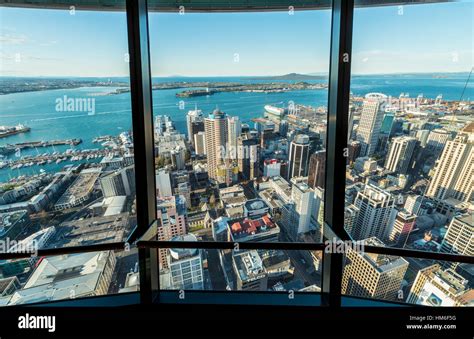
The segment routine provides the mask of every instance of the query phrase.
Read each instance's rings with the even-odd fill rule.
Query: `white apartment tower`
[[[389,226],[394,217],[396,212],[395,206],[395,199],[390,193],[370,184],[365,186],[363,191],[358,192],[358,193],[353,204],[359,209],[357,220],[352,231],[352,236],[357,240],[364,239],[375,236],[380,239],[386,239],[390,233],[391,230]]]
[[[356,140],[361,143],[361,149],[360,156],[370,156],[374,154],[376,149],[379,137],[379,133],[382,125],[384,114],[383,104],[387,97],[386,95],[379,93],[369,93],[364,98],[362,110],[356,136]]]
[[[197,109],[197,107],[194,108],[196,109],[188,111],[186,118],[187,126],[188,139],[194,146],[194,135],[192,125],[193,123],[202,121],[202,111]]]
[[[454,217],[448,227],[448,229],[441,245],[441,252],[459,254],[469,256],[474,256],[474,212],[471,212]]]
[[[462,202],[469,202],[473,200],[474,186],[474,123],[470,123],[456,136],[454,140],[447,141],[442,153],[435,166],[434,173],[426,194],[428,196],[438,200],[444,200],[449,198],[453,198]]]

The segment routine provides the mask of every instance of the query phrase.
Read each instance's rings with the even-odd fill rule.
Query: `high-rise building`
[[[437,200],[444,200],[449,198],[453,198],[459,201],[471,202],[474,198],[474,123],[470,123],[456,136],[454,140],[447,141],[442,153],[435,166],[434,173],[427,191],[426,195]]]
[[[169,249],[169,254],[167,258],[170,275],[170,285],[173,289],[186,290],[204,290],[204,278],[202,254],[200,249],[180,248],[176,248],[174,249]],[[197,241],[197,238],[192,234],[187,234],[178,236],[172,238],[171,241],[175,241],[178,243],[181,241]]]
[[[407,174],[411,166],[414,153],[417,143],[416,138],[412,137],[404,136],[399,137],[392,138],[389,148],[388,154],[386,158],[385,164],[385,168],[389,171],[394,172],[401,174]]]
[[[242,128],[241,127],[241,122],[238,116],[234,116],[232,117],[228,117],[228,139],[227,148],[229,155],[230,159],[235,160],[237,159],[238,139],[240,137]]]
[[[378,139],[377,152],[385,152],[387,148],[388,142],[392,133],[392,128],[394,120],[394,116],[395,117],[393,113],[385,113],[382,122],[380,130]]]
[[[326,150],[321,150],[311,154],[309,161],[308,178],[308,185],[313,188],[319,187],[324,189],[325,181],[325,176]]]
[[[187,211],[185,198],[181,196],[171,196],[157,199],[157,234],[158,240],[165,241],[171,240],[174,237],[186,234],[188,229],[187,222]],[[160,264],[164,267],[168,268],[167,255],[167,249],[160,249]]]
[[[242,177],[248,180],[253,179],[259,177],[259,168],[260,148],[258,138],[250,133],[246,133],[241,135],[238,139],[238,162],[239,172],[241,173]]]
[[[226,162],[226,149],[228,134],[228,126],[226,114],[216,109],[208,117],[204,119],[205,128],[206,148],[207,159],[209,178],[216,180],[217,178],[217,170],[218,166]]]
[[[408,268],[409,264],[403,257],[361,252],[349,247],[346,253],[342,281],[342,293],[348,295],[371,298],[390,300],[396,300],[401,289],[404,276]],[[361,241],[364,246],[374,246],[383,247],[386,245],[376,237],[372,237]]]
[[[295,177],[306,176],[309,157],[309,139],[308,135],[302,134],[298,134],[290,144],[289,161],[288,179]]]
[[[438,263],[434,265],[420,269],[412,286],[409,295],[407,299],[407,303],[429,306],[468,306],[474,302],[474,297],[472,291],[468,287],[468,281],[452,269],[448,269],[444,270]]]
[[[426,129],[421,129],[416,132],[416,137],[419,142],[421,147],[426,147],[430,131]]]
[[[445,145],[451,136],[451,133],[446,130],[442,129],[434,129],[429,133],[426,144],[427,149],[428,149],[434,153],[437,154],[441,153]]]
[[[317,203],[319,202],[323,203],[321,199],[318,200],[315,194],[315,190],[309,187],[307,183],[307,178],[303,177],[294,177],[291,181],[290,202],[282,207],[282,225],[286,230],[287,234],[294,240],[297,240],[298,236],[308,232],[317,226],[316,225],[321,205]]]
[[[182,170],[185,168],[185,164],[186,150],[185,148],[178,146],[177,147],[173,149],[170,151],[171,159],[173,167],[177,170]]]
[[[203,131],[201,131],[194,134],[194,141],[195,153],[198,155],[206,155],[206,145],[205,132]]]
[[[194,137],[195,133],[200,132],[196,130],[201,127],[202,129],[202,122],[203,120],[202,111],[197,109],[197,107],[194,108],[196,109],[188,111],[186,118],[187,126],[188,139],[195,148],[194,139]],[[195,124],[194,126],[192,125]]]
[[[164,169],[163,169],[156,171],[155,179],[157,192],[157,196],[160,197],[164,197],[171,196],[172,194],[172,190],[170,178],[170,174]]]
[[[423,202],[423,196],[417,195],[408,195],[405,201],[404,208],[407,212],[416,215],[420,216],[419,212]]]
[[[352,204],[346,203],[344,214],[344,227],[346,231],[348,234],[352,234],[353,232],[354,227],[356,223],[359,211],[359,210],[356,206]]]
[[[456,216],[452,219],[441,245],[441,252],[459,254],[469,256],[474,256],[474,212],[471,212]]]
[[[398,212],[394,222],[392,230],[389,236],[389,240],[392,244],[403,248],[405,245],[407,240],[410,233],[413,229],[415,225],[416,221],[416,216],[404,210]]]
[[[364,239],[375,236],[380,239],[386,239],[390,232],[390,222],[393,218],[396,212],[395,207],[395,201],[393,196],[389,192],[385,191],[374,185],[369,184],[365,186],[363,191],[359,191],[355,199],[354,204],[359,210],[359,214],[352,235],[357,240]]]
[[[361,156],[370,156],[374,154],[376,150],[379,138],[380,129],[381,129],[384,116],[383,102],[388,98],[384,94],[378,93],[370,93],[365,96],[363,103],[361,115],[358,127],[357,129],[356,140],[361,143]]]
[[[132,195],[135,191],[135,179],[134,177],[135,173],[134,166],[129,166],[119,170],[106,175],[99,180],[104,197],[121,196],[128,196]]]

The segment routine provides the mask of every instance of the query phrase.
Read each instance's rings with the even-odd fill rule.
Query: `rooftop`
[[[198,255],[199,251],[199,249],[187,248],[172,248],[174,249],[169,249],[170,255],[172,260],[177,261],[181,260]],[[177,241],[175,242],[184,241],[197,241],[197,239],[195,235],[191,234],[184,234],[186,235],[181,235],[173,237],[170,241]]]
[[[363,256],[372,266],[380,272],[385,272],[403,266],[408,266],[408,261],[401,257],[380,254],[368,253],[364,253]],[[370,246],[385,247],[384,243],[376,237],[373,237],[362,240],[363,245]]]
[[[116,215],[87,218],[80,220],[67,221],[60,224],[58,235],[59,235],[57,242],[53,245],[58,246],[83,246],[101,243],[118,242],[123,240],[129,226],[129,213],[121,213]]]
[[[279,233],[279,228],[272,220],[269,215],[266,215],[261,218],[254,220],[248,219],[246,218],[238,220],[229,220],[228,223],[232,236],[235,241],[239,240],[244,241],[253,238],[252,236],[259,235],[274,233]]]
[[[265,275],[265,271],[262,260],[260,256],[256,250],[252,250],[248,251],[244,251],[234,252],[233,259],[236,271],[241,281],[246,282],[254,280],[261,278]]]
[[[10,304],[23,304],[44,301],[67,299],[71,299],[71,291],[73,291],[75,297],[95,295],[97,285],[107,264],[110,255],[115,255],[110,251],[96,252],[55,256],[40,259],[35,270],[28,280],[23,289],[16,291],[10,300]]]
[[[245,206],[248,211],[255,211],[266,208],[268,207],[263,200],[259,199],[253,199],[245,202]]]
[[[91,168],[82,170],[73,183],[72,183],[58,200],[55,205],[60,205],[70,203],[74,203],[75,200],[86,196],[90,193],[93,188],[95,183],[99,176],[101,172],[101,168]]]

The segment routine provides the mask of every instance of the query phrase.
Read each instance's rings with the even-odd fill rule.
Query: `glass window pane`
[[[200,240],[239,241],[288,241],[321,242],[321,227],[323,219],[327,106],[327,82],[329,63],[329,39],[331,18],[329,10],[302,10],[288,2],[289,11],[269,12],[199,13],[183,10],[166,13],[150,12],[150,29],[155,127],[155,160],[158,203],[158,218],[164,226],[159,239],[168,240],[174,235],[194,234]],[[221,226],[230,230],[226,235],[219,233]],[[318,32],[308,36],[302,32]]]
[[[222,250],[188,249],[159,249],[160,257],[159,263],[160,269],[160,290],[194,290],[231,291],[279,291],[320,292],[321,284],[322,252],[318,251],[276,250]],[[189,269],[190,260],[198,263]]]
[[[350,249],[344,257],[344,266],[342,284],[342,293],[346,295],[427,306],[474,306],[473,276],[474,265],[405,257],[384,255],[364,252]],[[367,245],[374,245],[368,240]]]
[[[139,291],[138,253],[135,247],[127,251],[112,251],[92,252],[44,257],[30,257],[25,259],[5,260],[0,260],[0,270],[2,274],[0,281],[1,290],[0,297],[0,306],[6,306],[50,302],[64,300],[68,300],[112,294]]]
[[[123,1],[119,11],[89,11],[78,5],[69,7],[58,5],[57,9],[10,7],[0,7],[0,242],[3,252],[82,246],[124,241],[136,224],[134,150],[130,104],[127,24]],[[13,287],[11,291],[0,291],[1,296],[14,296],[11,303],[23,303],[104,294],[137,289],[137,256],[124,251],[104,261],[108,277],[97,290],[88,290],[89,280],[77,276],[101,253],[88,253],[59,257],[19,260],[0,260],[0,285]],[[51,277],[41,277],[40,269],[56,263],[62,267]],[[77,283],[79,288],[69,288]]]
[[[346,180],[346,230],[356,241],[376,237],[382,245],[446,253],[474,255],[473,221],[474,129],[474,79],[472,74],[473,46],[473,32],[472,28],[474,4],[468,1],[429,4],[356,8],[354,16],[354,28],[350,110],[349,115],[348,160]],[[451,23],[446,25],[447,17]]]

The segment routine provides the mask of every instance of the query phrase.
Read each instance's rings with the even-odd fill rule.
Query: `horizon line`
[[[231,77],[235,78],[254,77],[264,78],[267,77],[280,77],[290,75],[315,76],[328,76],[330,72],[324,73],[317,72],[309,73],[298,73],[292,72],[292,73],[269,75],[158,75],[156,76],[152,75],[151,78],[220,78]],[[8,77],[15,78],[126,78],[126,77],[130,78],[129,74],[125,75],[51,75],[0,75],[0,78],[4,78]],[[444,72],[438,71],[432,72],[428,71],[414,72],[405,72],[359,73],[351,73],[351,76],[387,75],[412,75],[435,74],[455,74],[468,73],[472,70],[466,70],[464,71],[451,71]]]

